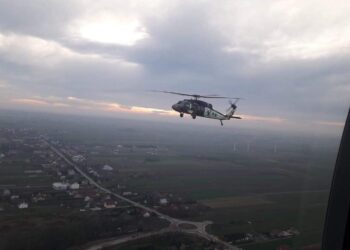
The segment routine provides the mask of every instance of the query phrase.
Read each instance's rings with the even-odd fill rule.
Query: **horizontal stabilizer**
[[[231,118],[238,119],[243,119],[241,117],[237,116],[231,116]]]

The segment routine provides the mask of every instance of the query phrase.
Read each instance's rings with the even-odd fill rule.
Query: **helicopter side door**
[[[204,110],[204,117],[210,118],[212,113],[212,109],[208,108],[210,107],[205,107]]]
[[[196,104],[196,112],[198,116],[200,116],[204,117],[205,110],[205,106],[198,104]]]

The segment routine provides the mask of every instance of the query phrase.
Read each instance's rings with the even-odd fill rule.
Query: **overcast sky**
[[[214,94],[243,97],[237,112],[245,118],[242,124],[274,126],[292,129],[317,126],[321,130],[339,129],[343,124],[350,102],[350,1],[295,0],[277,1],[262,0],[196,1],[60,1],[37,0],[25,1],[0,0],[0,105],[5,108],[22,108],[72,113],[77,112],[101,113],[130,117],[134,116],[181,121],[170,109],[182,97],[149,92],[149,90],[164,90],[203,94]],[[224,111],[228,105],[226,101],[211,101],[220,111]]]

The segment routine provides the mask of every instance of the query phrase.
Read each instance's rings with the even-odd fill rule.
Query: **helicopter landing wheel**
[[[192,118],[195,119],[196,119],[196,115],[192,115]]]
[[[180,114],[181,119],[184,115],[183,113],[180,113]]]

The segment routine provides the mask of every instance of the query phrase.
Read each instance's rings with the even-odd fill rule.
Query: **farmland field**
[[[235,197],[223,197],[214,199],[204,200],[200,200],[199,202],[211,208],[217,208],[236,207],[254,206],[259,205],[268,204],[272,203],[271,201],[261,198],[263,197],[255,196],[237,196]]]
[[[240,133],[214,129],[205,131],[153,125],[139,126],[126,121],[110,122],[92,121],[83,117],[79,123],[73,116],[58,121],[38,119],[27,121],[28,126],[61,143],[78,154],[82,154],[87,158],[84,167],[90,167],[100,171],[105,164],[112,166],[113,170],[107,174],[101,183],[107,187],[115,188],[119,185],[124,186],[127,191],[148,195],[157,194],[158,196],[179,197],[191,204],[198,204],[199,209],[194,213],[183,215],[188,220],[200,221],[209,220],[213,222],[206,230],[226,240],[233,234],[268,234],[273,231],[294,228],[301,233],[291,239],[282,239],[260,243],[241,244],[241,248],[251,250],[270,249],[284,243],[292,245],[296,247],[319,243],[321,238],[331,179],[336,153],[336,140],[274,134],[269,134],[245,130]],[[54,180],[47,174],[28,175],[24,171],[39,168],[34,162],[14,160],[1,165],[1,185],[36,185],[49,186]],[[272,148],[278,143],[278,151]],[[23,154],[24,160],[29,157]]]

